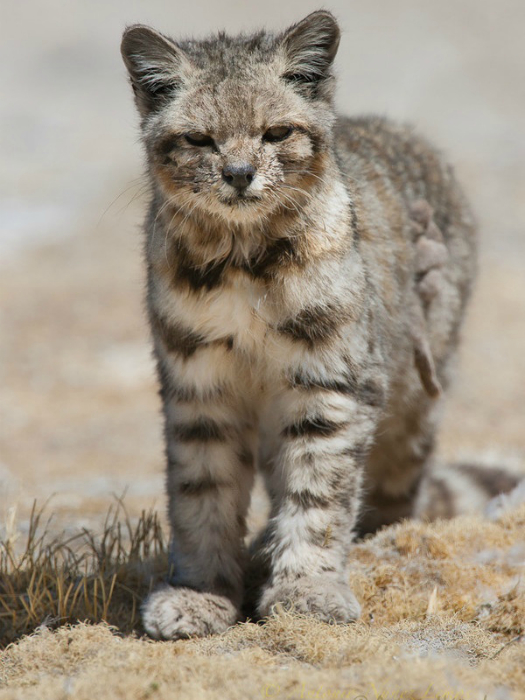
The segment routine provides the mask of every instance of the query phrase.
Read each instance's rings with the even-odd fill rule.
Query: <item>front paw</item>
[[[284,608],[302,614],[312,615],[321,620],[327,622],[345,623],[354,621],[360,616],[361,610],[358,602],[348,585],[335,577],[318,575],[310,577],[305,576],[292,581],[286,579],[275,582],[265,589],[258,606],[259,614],[263,617],[270,615],[275,611],[275,607],[279,604]]]
[[[174,639],[205,636],[222,632],[237,622],[240,618],[239,609],[226,597],[212,593],[200,592],[187,588],[166,585],[151,594],[144,602],[142,608],[142,619],[144,628],[150,636],[156,639]]]

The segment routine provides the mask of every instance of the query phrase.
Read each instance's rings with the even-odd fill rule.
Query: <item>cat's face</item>
[[[157,184],[173,204],[189,214],[197,212],[233,223],[246,224],[266,217],[277,209],[293,211],[304,204],[309,192],[323,176],[323,160],[326,156],[333,121],[331,64],[337,50],[339,31],[330,13],[320,12],[310,16],[277,38],[264,34],[233,39],[219,35],[216,39],[178,45],[145,27],[133,27],[124,34],[122,52],[130,73],[138,107],[143,118],[142,127],[152,174]]]

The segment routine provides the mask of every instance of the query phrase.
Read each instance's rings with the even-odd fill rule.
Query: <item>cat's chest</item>
[[[170,314],[175,320],[210,342],[224,340],[235,350],[252,354],[262,352],[269,329],[276,323],[276,307],[273,293],[263,282],[241,272],[237,272],[227,277],[224,284],[210,290],[204,289],[197,293],[174,289],[165,300],[170,307]]]

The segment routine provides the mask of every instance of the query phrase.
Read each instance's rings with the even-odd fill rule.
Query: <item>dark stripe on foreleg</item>
[[[191,442],[195,441],[202,442],[208,442],[212,441],[225,442],[232,432],[231,426],[222,425],[211,419],[203,417],[193,422],[177,424],[172,426],[172,434],[179,442]]]
[[[328,437],[337,433],[347,427],[348,423],[332,421],[321,416],[316,416],[311,418],[304,418],[286,427],[282,432],[284,436],[292,438],[309,437]]]
[[[329,378],[315,377],[297,370],[290,380],[290,384],[292,388],[302,389],[307,391],[316,390],[321,390],[330,391],[354,397],[359,402],[365,405],[376,407],[380,407],[384,405],[385,401],[385,393],[382,386],[370,379],[360,380],[354,375],[349,373],[336,378]]]
[[[150,316],[153,330],[160,336],[163,343],[168,351],[180,354],[182,357],[187,358],[194,354],[197,348],[208,345],[204,337],[179,323],[169,322],[162,318],[157,314],[151,311]]]

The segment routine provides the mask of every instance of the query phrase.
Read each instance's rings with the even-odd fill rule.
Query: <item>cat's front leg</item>
[[[149,596],[142,607],[143,623],[146,631],[155,638],[171,639],[220,633],[239,619],[243,584],[245,520],[253,478],[253,431],[248,410],[224,383],[213,386],[212,377],[207,387],[192,385],[192,376],[203,378],[202,366],[221,366],[219,354],[228,352],[228,348],[208,346],[198,349],[185,363],[184,372],[177,376],[170,371],[169,356],[159,361],[165,415],[168,469],[167,479],[171,533],[170,560],[171,569],[168,582]]]
[[[334,374],[334,368],[296,373],[289,388],[283,392],[275,409],[279,442],[275,457],[268,464],[268,480],[273,509],[266,536],[264,558],[269,562],[270,576],[259,600],[258,611],[261,616],[270,615],[278,604],[304,614],[311,614],[325,621],[346,622],[355,620],[360,615],[360,607],[347,582],[348,559],[361,498],[361,484],[365,459],[372,440],[379,406],[384,399],[380,383],[359,378],[351,371]]]

